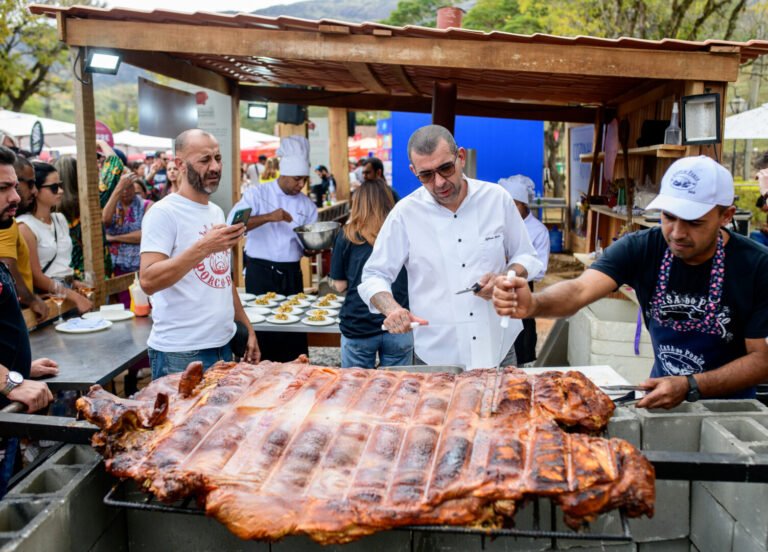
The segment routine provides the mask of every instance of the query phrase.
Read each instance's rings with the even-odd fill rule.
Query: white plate
[[[330,317],[334,317],[338,316],[339,312],[338,310],[327,308],[321,308],[317,309],[311,309],[306,311],[304,315],[311,316],[315,314],[317,310],[322,310],[327,311],[322,315]]]
[[[287,298],[283,295],[279,294],[276,294],[270,299],[276,301],[281,301],[286,299]],[[265,297],[268,294],[260,294],[256,296],[259,298]]]
[[[307,325],[312,326],[326,326],[335,324],[338,321],[332,317],[328,317],[323,321],[313,321],[306,317],[301,320],[301,322]]]
[[[135,314],[129,310],[102,310],[94,312],[89,312],[82,315],[82,319],[90,319],[99,318],[110,321],[119,321],[128,320],[135,317]]]
[[[103,323],[98,326],[93,328],[83,328],[73,327],[70,321],[65,322],[61,324],[54,326],[57,331],[64,333],[76,334],[91,333],[106,330],[112,326],[112,322],[107,320],[101,319]]]
[[[275,324],[291,324],[299,321],[299,317],[291,315],[288,315],[288,320],[283,320],[275,319],[274,315],[267,318],[266,321]]]
[[[296,306],[300,308],[304,308],[309,307],[311,303],[309,301],[303,300],[297,300],[298,304],[294,306]],[[288,300],[281,302],[281,305],[285,305],[289,300]]]
[[[272,309],[268,307],[247,305],[244,310],[247,312],[251,311],[251,312],[262,315],[267,316],[272,314]]]
[[[304,310],[300,308],[296,307],[292,307],[292,311],[284,314],[294,315],[297,316],[303,314]],[[278,307],[271,310],[272,314],[277,314],[281,311],[277,310],[282,307]]]
[[[255,324],[263,322],[266,320],[266,317],[263,315],[253,311],[253,310],[246,309],[245,312],[247,316],[250,323]]]
[[[278,305],[278,301],[270,300],[268,301],[264,304],[254,302],[259,299],[255,300],[249,301],[247,304],[248,307],[266,307],[270,308],[275,307]]]
[[[317,299],[317,295],[309,294],[304,294],[305,297],[300,300],[304,300],[313,301]],[[297,297],[299,295],[297,294],[292,294],[287,297],[288,299],[292,299]]]
[[[333,294],[336,298],[334,299],[330,299],[331,301],[338,302],[344,302],[345,298],[345,296],[337,294]],[[322,296],[318,296],[318,300],[321,300],[325,298],[328,294]]]
[[[320,305],[319,302],[321,301],[318,301],[312,304],[312,308],[335,309],[340,309],[342,306],[342,304],[338,302],[330,301],[328,305]]]
[[[240,296],[241,301],[245,302],[250,301],[258,297],[254,294],[250,293],[238,292],[239,298]]]

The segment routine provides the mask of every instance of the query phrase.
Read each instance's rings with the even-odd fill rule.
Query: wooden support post
[[[231,102],[231,129],[232,151],[231,167],[232,195],[232,204],[234,205],[240,200],[241,196],[242,176],[241,172],[240,139],[240,112],[239,108],[240,100],[239,88],[236,83],[232,83],[230,92]],[[234,283],[236,287],[242,287],[245,285],[243,272],[243,249],[245,240],[243,238],[233,250],[232,260],[233,260],[232,268]]]
[[[603,140],[604,110],[601,106],[597,112],[595,118],[593,140],[593,159],[591,168],[590,181],[588,191],[588,195],[600,195],[600,164],[598,160],[599,154],[603,149],[602,138]],[[586,213],[587,219],[586,237],[587,241],[587,252],[592,252],[595,246],[597,230],[597,215],[594,211],[590,210]]]
[[[330,171],[334,176],[336,183],[336,200],[350,199],[349,179],[347,121],[347,110],[343,108],[329,108],[329,155]]]
[[[103,233],[99,195],[99,176],[96,161],[96,147],[94,95],[91,76],[83,73],[85,57],[85,48],[73,48],[71,52],[76,73],[89,79],[84,83],[76,77],[73,81],[75,108],[78,186],[84,270],[94,272],[96,283],[96,291],[94,297],[94,306],[97,307],[105,302],[105,283]]]
[[[453,135],[455,126],[455,117],[457,94],[457,87],[455,83],[441,82],[435,81],[433,88],[432,111],[432,123],[446,127]]]

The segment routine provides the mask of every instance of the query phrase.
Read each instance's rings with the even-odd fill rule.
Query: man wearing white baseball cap
[[[655,359],[650,378],[641,384],[648,392],[637,406],[651,408],[671,408],[684,400],[695,401],[701,398],[739,398],[755,396],[755,385],[768,380],[768,288],[768,250],[725,228],[735,212],[733,179],[728,171],[709,157],[700,156],[680,159],[671,165],[663,177],[660,193],[647,209],[661,209],[661,226],[626,235],[605,250],[605,254],[578,278],[553,285],[542,292],[531,294],[525,282],[519,279],[509,284],[497,279],[493,302],[498,314],[516,317],[567,317],[625,283],[635,289],[653,345]]]
[[[245,277],[246,292],[256,294],[271,292],[287,295],[303,292],[303,280],[300,261],[305,252],[293,229],[300,226],[316,222],[318,217],[317,206],[302,192],[309,180],[310,169],[308,140],[301,136],[289,136],[281,139],[281,144],[276,154],[280,157],[280,177],[262,185],[247,188],[242,197],[229,213],[228,222],[232,223],[235,213],[246,208],[252,209],[246,225],[245,261],[246,269]],[[308,352],[306,333],[257,332],[263,359],[281,362],[291,361]]]
[[[529,208],[529,204],[534,194],[534,182],[527,176],[520,174],[502,178],[498,182],[512,197],[522,218],[532,244],[543,267],[528,283],[529,288],[533,292],[535,282],[541,281],[545,275],[547,269],[550,250],[550,242],[548,228],[532,214]],[[536,323],[533,318],[523,319],[523,330],[516,339],[514,344],[518,365],[522,366],[531,363],[536,360],[536,346],[537,342]]]

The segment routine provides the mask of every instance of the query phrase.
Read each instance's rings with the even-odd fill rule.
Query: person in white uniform
[[[519,321],[510,321],[508,328],[503,329],[490,301],[496,276],[513,269],[522,277],[539,273],[541,266],[512,198],[496,184],[469,179],[463,173],[467,152],[457,146],[452,134],[442,126],[430,125],[418,129],[410,138],[407,148],[411,170],[424,186],[398,202],[385,221],[363,273],[358,292],[371,311],[384,313],[386,330],[397,334],[412,331],[412,323],[421,324],[414,329],[416,363],[461,365],[468,369],[515,364],[513,341],[523,328]],[[408,272],[408,292],[411,311],[397,304],[391,292],[391,286],[403,266]],[[475,283],[481,285],[476,293],[455,294]]]
[[[212,135],[199,129],[184,131],[176,138],[174,162],[179,169],[179,190],[156,203],[143,220],[140,254],[140,281],[142,289],[153,298],[153,326],[147,343],[153,379],[185,369],[190,362],[201,361],[205,370],[218,361],[232,361],[231,342],[236,333],[236,320],[248,330],[244,360],[255,363],[260,361],[260,353],[255,334],[244,311],[231,275],[231,248],[239,242],[245,230],[243,224],[226,225],[223,210],[209,200],[218,188],[221,176],[222,158],[218,143]]]
[[[531,213],[529,205],[534,193],[534,183],[529,177],[519,174],[498,180],[499,184],[510,194],[523,220],[531,241],[543,266],[541,270],[528,283],[530,290],[533,291],[533,284],[542,280],[546,272],[550,250],[550,242],[548,228]],[[536,358],[536,347],[537,341],[536,324],[534,319],[522,319],[523,330],[515,341],[515,349],[517,361],[520,366],[534,362]]]
[[[302,191],[308,181],[310,172],[309,145],[306,137],[290,136],[282,139],[277,154],[280,158],[280,176],[276,179],[259,186],[247,188],[241,199],[232,209],[229,215],[230,222],[238,210],[251,207],[251,213],[246,226],[247,234],[245,248],[246,292],[256,294],[274,292],[286,295],[303,292],[303,282],[300,261],[305,252],[303,246],[293,230],[296,227],[316,222],[318,217],[317,207]],[[279,362],[289,362],[308,352],[306,333],[258,332],[263,359]]]

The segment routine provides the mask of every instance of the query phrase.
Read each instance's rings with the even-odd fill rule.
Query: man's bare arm
[[[394,298],[391,293],[382,291],[374,295],[371,299],[372,305],[381,313],[385,316],[387,316],[395,310],[402,307]]]
[[[29,307],[35,300],[40,300],[32,292],[32,291],[27,288],[22,276],[18,269],[17,259],[9,257],[0,257],[0,262],[3,262],[7,267],[11,273],[15,281],[17,294],[22,304]]]

